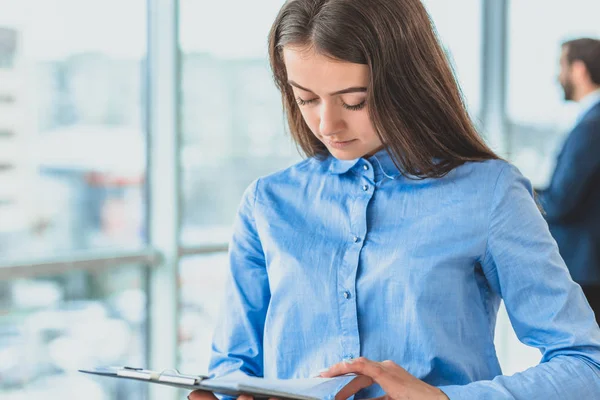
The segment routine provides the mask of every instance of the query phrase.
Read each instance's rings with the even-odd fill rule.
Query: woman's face
[[[373,154],[384,146],[377,135],[369,117],[366,101],[369,78],[369,70],[366,65],[337,61],[316,53],[311,49],[295,47],[284,47],[283,55],[289,81],[304,120],[313,133],[328,149],[333,156],[342,160],[350,160]]]

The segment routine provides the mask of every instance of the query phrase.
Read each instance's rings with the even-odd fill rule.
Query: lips
[[[343,148],[351,144],[357,140],[355,139],[350,139],[352,140],[342,141],[328,141],[329,146],[334,148],[339,149]]]

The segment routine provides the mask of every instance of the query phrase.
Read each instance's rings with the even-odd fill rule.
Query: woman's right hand
[[[201,391],[193,391],[188,397],[189,400],[219,400],[212,393]],[[253,400],[253,396],[243,395],[237,398],[237,400]]]
[[[202,391],[195,391],[189,394],[188,399],[190,400],[219,400],[213,394],[208,392]]]

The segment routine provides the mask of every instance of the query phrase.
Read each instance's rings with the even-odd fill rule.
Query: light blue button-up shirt
[[[236,221],[230,249],[230,270],[221,317],[215,333],[210,371],[218,377],[239,370],[249,375],[276,378],[298,378],[318,375],[318,371],[346,358],[363,356],[377,361],[392,360],[421,380],[441,388],[451,399],[600,399],[600,330],[579,286],[572,281],[546,224],[534,202],[529,182],[510,164],[499,160],[464,164],[440,179],[411,180],[400,173],[385,150],[372,157],[343,162],[332,157],[321,161],[310,158],[288,169],[255,181],[245,192]],[[503,377],[493,343],[496,315],[502,297],[516,332],[523,343],[539,348],[543,355],[541,365],[510,377]],[[376,385],[357,394],[357,400],[384,394]]]

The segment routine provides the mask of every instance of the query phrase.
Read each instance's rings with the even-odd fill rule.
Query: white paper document
[[[202,390],[218,394],[237,396],[243,394],[253,395],[255,400],[273,397],[292,400],[333,400],[338,392],[355,378],[354,374],[331,378],[279,379],[269,379],[247,376],[241,373],[237,373],[222,377],[213,379],[200,375],[184,375],[174,371],[165,371],[159,372],[139,368],[123,367],[103,367],[99,368],[79,370],[80,372],[114,378],[129,379],[172,386],[192,390]]]

